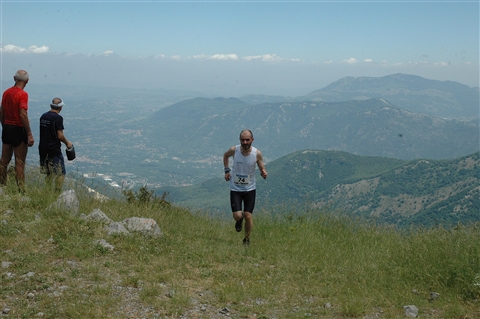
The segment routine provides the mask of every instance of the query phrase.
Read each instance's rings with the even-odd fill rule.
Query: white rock
[[[408,305],[403,307],[405,312],[406,317],[415,318],[418,316],[418,308],[414,305]]]
[[[430,301],[436,300],[439,296],[440,294],[436,292],[430,292]]]
[[[157,224],[156,221],[150,218],[145,218],[133,217],[126,219],[122,222],[126,229],[131,232],[138,232],[148,236],[161,237],[162,233],[160,228]]]
[[[91,220],[101,222],[108,224],[112,223],[113,221],[104,213],[99,209],[97,208],[98,209],[94,209],[86,218],[87,220]]]
[[[98,245],[102,246],[102,247],[111,251],[115,250],[114,249],[114,246],[108,243],[106,240],[102,239],[101,240],[97,240],[95,243]]]
[[[59,196],[56,202],[49,207],[50,209],[50,207],[58,209],[65,210],[75,216],[79,214],[79,208],[80,204],[78,199],[74,190],[68,190],[63,192],[59,195]]]
[[[120,222],[112,222],[104,228],[107,234],[108,235],[121,234],[126,235],[130,234],[123,224]]]

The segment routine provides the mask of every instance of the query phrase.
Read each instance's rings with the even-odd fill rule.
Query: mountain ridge
[[[467,223],[480,221],[480,183],[479,179],[480,165],[480,152],[450,160],[429,160],[421,159],[408,161],[375,156],[360,156],[339,151],[309,150],[303,150],[286,155],[266,165],[269,177],[265,181],[257,177],[257,209],[265,209],[290,204],[342,211],[349,215],[361,217],[376,222],[393,224],[405,228],[413,225],[429,227],[440,224],[450,227],[459,222]],[[180,188],[166,187],[157,189],[156,193],[168,192],[172,202],[189,208],[228,210],[228,183],[219,177],[192,186]]]
[[[317,101],[331,101],[362,100],[380,97],[388,100],[399,107],[415,112],[428,114],[444,118],[455,118],[469,120],[479,117],[479,87],[473,88],[455,81],[442,81],[426,79],[419,76],[398,73],[381,77],[344,77],[320,89],[314,91],[302,97],[295,98],[295,100],[303,99]]]
[[[67,135],[75,144],[78,157],[73,163],[67,163],[68,169],[88,174],[98,172],[108,176],[113,186],[149,184],[153,187],[168,185],[185,185],[197,183],[215,176],[224,150],[238,141],[238,132],[247,127],[255,132],[255,143],[263,152],[268,162],[292,152],[305,149],[339,150],[359,155],[372,155],[406,159],[424,158],[435,159],[455,158],[478,151],[479,124],[477,119],[467,121],[455,119],[449,120],[439,117],[408,111],[385,97],[360,101],[352,100],[335,102],[309,101],[300,102],[287,97],[247,96],[244,100],[236,98],[209,98],[194,96],[195,92],[182,92],[94,88],[63,86],[56,87],[40,86],[33,82],[27,88],[31,100],[29,111],[32,123],[48,110],[52,96],[58,95],[65,99],[66,105],[62,111]],[[38,164],[38,154],[31,151],[26,161]],[[407,94],[409,101],[414,101],[419,97],[414,94]],[[38,125],[32,125],[33,134],[38,137]],[[459,117],[465,117],[464,113],[458,112]],[[443,85],[456,84],[448,81]],[[372,90],[376,87],[366,86]],[[379,78],[380,82],[387,79]]]
[[[338,102],[311,101],[311,102],[266,103],[258,105],[241,104],[237,99],[234,104],[224,107],[227,100],[222,100],[221,114],[216,106],[216,101],[205,99],[182,102],[178,111],[174,117],[162,114],[176,111],[177,104],[160,110],[152,116],[147,125],[142,123],[142,127],[148,127],[147,133],[157,147],[166,148],[166,141],[176,146],[175,156],[201,156],[205,150],[219,154],[224,152],[223,148],[236,141],[241,130],[247,128],[251,129],[259,147],[267,157],[274,159],[295,151],[308,148],[344,151],[360,155],[374,155],[405,159],[422,158],[438,159],[464,155],[477,151],[479,146],[478,124],[474,121],[447,120],[402,109],[381,97],[367,100],[353,100]],[[181,110],[192,102],[195,117],[191,116]],[[180,118],[185,116],[181,126],[168,120],[174,118]],[[154,136],[166,137],[166,140],[154,139]]]

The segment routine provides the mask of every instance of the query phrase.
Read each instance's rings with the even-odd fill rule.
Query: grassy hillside
[[[427,227],[441,225],[447,228],[462,223],[480,222],[480,183],[479,179],[480,165],[480,152],[450,160],[419,160],[407,161],[383,157],[367,156],[360,156],[338,151],[305,150],[292,153],[267,164],[269,176],[266,180],[257,177],[257,208],[264,208],[296,204],[311,205],[319,208],[328,207],[334,210],[340,210],[347,214],[367,218],[376,222],[394,224],[404,228],[415,226]],[[193,208],[205,208],[228,212],[229,204],[229,185],[221,177],[191,186],[178,188],[170,187],[158,188],[158,193],[168,192],[171,200],[180,205]]]
[[[0,259],[2,263],[0,287],[0,309],[7,318],[213,318],[387,318],[405,318],[403,305],[417,305],[420,317],[439,318],[478,318],[480,314],[480,224],[446,230],[439,228],[402,233],[387,227],[370,226],[353,219],[326,211],[312,211],[299,206],[295,210],[283,212],[260,210],[255,213],[255,224],[250,247],[244,248],[241,243],[243,236],[235,232],[233,222],[165,204],[137,199],[130,202],[123,200],[96,201],[80,187],[65,185],[69,189],[74,188],[80,200],[80,213],[88,215],[97,207],[116,222],[133,216],[153,218],[162,229],[163,237],[155,239],[138,235],[108,237],[100,223],[74,217],[63,211],[46,209],[59,195],[46,189],[39,175],[32,171],[27,178],[27,195],[19,195],[11,182],[0,197]],[[93,243],[103,238],[114,246],[113,252]],[[431,292],[439,293],[438,299],[431,299]]]
[[[393,223],[403,227],[417,226],[429,227],[433,225],[442,225],[446,227],[452,227],[459,223],[480,222],[480,180],[480,152],[466,156],[451,160],[419,160],[409,161],[396,168],[366,179],[353,181],[343,181],[319,201],[354,214],[375,218],[381,222]]]

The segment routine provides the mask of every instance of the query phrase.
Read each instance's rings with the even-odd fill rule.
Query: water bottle
[[[76,156],[75,151],[73,144],[72,144],[71,148],[67,148],[66,151],[66,155],[68,160],[70,161],[74,160]]]

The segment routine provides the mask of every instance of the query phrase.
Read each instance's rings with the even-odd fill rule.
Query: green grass
[[[254,228],[249,249],[242,246],[243,235],[235,232],[233,219],[227,221],[173,206],[138,202],[128,203],[124,200],[96,201],[80,187],[72,185],[80,199],[80,212],[87,215],[97,207],[116,222],[132,216],[154,218],[164,233],[162,238],[150,238],[138,235],[106,237],[101,224],[87,221],[60,211],[46,209],[59,195],[46,189],[40,175],[32,171],[27,177],[27,200],[18,193],[11,180],[5,190],[7,196],[0,196],[0,222],[0,261],[13,262],[9,267],[0,269],[0,311],[10,307],[9,318],[32,318],[42,311],[45,318],[127,318],[127,308],[144,307],[150,311],[142,316],[149,318],[178,318],[183,314],[190,313],[189,318],[214,318],[223,307],[228,307],[232,318],[354,318],[376,317],[404,319],[403,306],[413,304],[420,309],[419,317],[440,318],[480,318],[480,225],[463,226],[448,230],[439,228],[425,229],[412,229],[407,232],[400,232],[391,227],[369,225],[358,220],[324,211],[307,211],[301,207],[285,212],[257,210],[254,214]],[[92,243],[103,237],[116,248],[112,252]],[[432,291],[440,293],[439,299],[428,301]],[[36,272],[31,278],[21,277],[29,272]],[[332,307],[323,307],[328,302]]]

